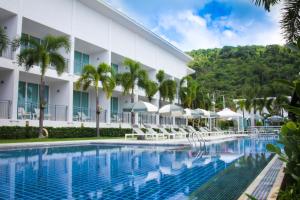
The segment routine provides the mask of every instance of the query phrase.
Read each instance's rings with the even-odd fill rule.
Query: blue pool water
[[[276,141],[264,141],[245,139],[239,139],[206,146],[206,150],[202,149],[202,157],[197,149],[141,146],[114,146],[92,145],[66,147],[42,148],[7,151],[0,151],[0,199],[75,199],[107,199],[111,200],[144,199],[236,199],[265,166],[271,158],[270,154],[266,152],[265,145]]]

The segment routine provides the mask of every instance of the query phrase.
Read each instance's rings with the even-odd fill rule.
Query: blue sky
[[[261,45],[274,44],[283,44],[279,22],[280,18],[280,6],[274,7],[269,14],[263,8],[257,7],[252,3],[252,0],[105,0],[115,8],[119,10],[176,46],[185,51],[194,49],[205,48],[212,48],[226,46],[248,45],[255,44]]]

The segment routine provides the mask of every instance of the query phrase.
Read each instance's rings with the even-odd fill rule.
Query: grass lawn
[[[16,143],[33,142],[47,142],[64,141],[70,141],[87,140],[95,140],[112,139],[120,139],[125,137],[89,137],[87,138],[46,138],[38,139],[40,138],[23,139],[0,139],[0,144],[9,143]]]

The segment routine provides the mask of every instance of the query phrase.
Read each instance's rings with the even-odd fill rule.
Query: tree
[[[164,101],[168,100],[171,104],[175,98],[177,85],[175,80],[167,79],[168,80],[164,80],[159,90],[160,91],[160,95],[163,100]]]
[[[282,16],[281,23],[281,28],[283,29],[283,33],[285,38],[288,42],[294,42],[298,40],[300,32],[300,21],[299,23],[300,14],[299,16],[300,10],[300,4],[299,0],[253,0],[257,6],[262,6],[269,12],[271,9],[271,7],[282,2],[283,2]]]
[[[134,103],[134,95],[135,87],[138,86],[144,89],[148,80],[148,76],[147,71],[141,68],[140,63],[135,61],[128,58],[126,58],[123,63],[126,68],[130,70],[121,74],[118,74],[117,79],[118,84],[120,84],[123,88],[123,94],[125,95],[130,94],[131,96],[131,103]]]
[[[45,95],[45,74],[50,64],[54,65],[58,75],[61,75],[66,67],[66,61],[64,57],[60,54],[59,50],[63,49],[68,53],[70,49],[70,43],[68,37],[64,36],[58,36],[46,35],[41,42],[37,41],[30,37],[22,37],[19,39],[19,43],[24,44],[28,44],[28,47],[22,50],[18,56],[18,61],[19,65],[25,65],[26,70],[28,70],[35,65],[39,65],[41,73],[40,80],[39,106],[39,138],[43,137],[43,130],[44,110],[46,106]]]
[[[198,85],[196,81],[190,76],[185,76],[180,82],[180,87],[179,94],[181,101],[182,104],[186,107],[191,108],[192,106],[192,104],[195,99],[197,95],[197,89]]]
[[[162,92],[166,92],[167,91],[163,91],[162,85],[164,80],[165,80],[165,74],[163,70],[159,70],[156,75],[156,78],[158,82],[159,98],[159,109],[161,106],[161,100],[162,96],[161,94]]]
[[[0,55],[1,53],[1,52],[5,50],[8,46],[9,44],[9,40],[5,30],[1,27],[0,28]]]
[[[112,69],[109,65],[105,63],[100,63],[97,68],[92,65],[85,65],[83,69],[81,77],[80,77],[76,83],[76,88],[78,89],[82,87],[84,91],[85,90],[86,90],[90,87],[94,87],[94,88],[96,95],[96,129],[97,137],[101,136],[100,135],[99,130],[99,117],[101,110],[99,100],[99,83],[101,83],[103,90],[106,95],[107,99],[109,99],[112,95],[113,90],[116,86],[115,77]]]
[[[125,95],[130,94],[131,96],[131,103],[134,103],[134,99],[135,93],[134,93],[136,85],[144,89],[146,88],[146,84],[148,80],[148,76],[147,71],[141,68],[140,63],[135,61],[128,58],[126,58],[123,62],[124,66],[130,71],[119,74],[118,73],[117,79],[117,83],[120,84],[123,88],[123,94]],[[131,112],[131,121],[133,125],[134,123],[134,112]]]
[[[150,103],[152,100],[153,96],[157,93],[158,89],[158,85],[155,81],[149,80],[147,82],[146,80],[145,87],[145,92],[147,97]]]
[[[244,118],[244,113],[246,105],[246,100],[244,99],[240,100],[237,102],[237,109],[241,110],[243,114],[243,120]]]

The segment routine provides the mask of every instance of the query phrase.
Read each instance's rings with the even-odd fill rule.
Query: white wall
[[[13,71],[9,70],[4,70],[6,71],[0,71],[0,95],[0,100],[12,100],[12,98],[13,92],[12,94],[13,88],[13,83],[14,79],[13,75]],[[3,83],[1,83],[2,82],[3,80]]]

